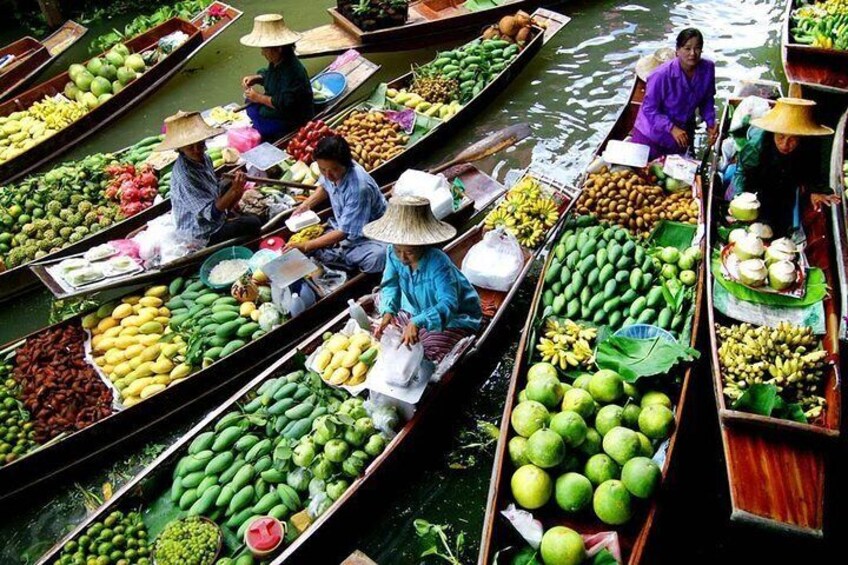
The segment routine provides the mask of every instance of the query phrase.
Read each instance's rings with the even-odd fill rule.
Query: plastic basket
[[[243,246],[234,246],[219,250],[204,261],[201,267],[200,274],[201,281],[207,286],[216,290],[221,290],[231,286],[235,280],[230,281],[226,283],[216,284],[211,283],[208,278],[213,268],[219,263],[225,260],[241,259],[248,260],[253,256],[253,251]]]
[[[659,337],[665,341],[676,342],[677,340],[671,333],[657,326],[646,324],[634,324],[622,328],[616,331],[613,335],[617,337],[624,337],[628,338],[649,340]]]
[[[328,71],[314,78],[310,83],[314,85],[322,85],[333,93],[333,94],[326,99],[316,103],[318,104],[325,105],[330,103],[337,99],[345,91],[347,84],[347,79],[344,74],[333,71]]]

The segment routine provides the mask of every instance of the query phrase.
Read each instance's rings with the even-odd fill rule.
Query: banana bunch
[[[733,400],[739,398],[750,385],[757,384],[774,384],[784,401],[801,403],[809,420],[820,416],[826,404],[820,393],[828,363],[826,351],[820,348],[818,339],[809,327],[795,326],[787,322],[782,322],[775,328],[743,324],[727,327],[716,325],[717,333],[721,343],[718,353],[722,368],[725,396]]]
[[[588,327],[583,327],[569,319],[562,322],[552,318],[548,318],[545,323],[544,337],[540,339],[536,349],[541,353],[543,362],[548,362],[564,370],[577,367],[582,365],[587,366],[593,362],[593,352],[591,343],[597,335],[597,329]]]
[[[324,232],[324,225],[318,224],[303,229],[292,235],[288,242],[293,243],[301,243],[315,239],[321,236]]]
[[[503,201],[485,218],[484,224],[487,229],[492,229],[501,226],[514,235],[521,245],[530,248],[537,246],[542,240],[547,230],[555,224],[559,218],[559,211],[556,201],[544,191],[538,180],[526,175],[520,182],[510,189]]]
[[[236,122],[242,119],[243,114],[218,106],[210,111],[209,117],[217,124],[224,124],[230,122]]]
[[[35,103],[28,109],[28,113],[33,117],[43,122],[47,128],[57,130],[62,129],[79,119],[88,112],[88,108],[80,102],[54,98],[46,97]]]

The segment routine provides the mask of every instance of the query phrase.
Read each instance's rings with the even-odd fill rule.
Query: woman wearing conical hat
[[[179,112],[165,120],[166,130],[165,139],[156,147],[156,151],[176,150],[179,155],[173,167],[170,185],[170,194],[172,213],[177,231],[184,239],[211,245],[233,238],[245,236],[258,236],[261,228],[261,220],[256,215],[235,215],[234,210],[245,190],[245,177],[243,172],[238,172],[231,183],[222,183],[216,176],[212,161],[205,152],[205,140],[223,133],[222,129],[209,127],[198,112]]]
[[[814,137],[832,135],[833,130],[816,122],[813,115],[815,102],[798,98],[780,98],[769,112],[760,118],[752,120],[745,144],[739,152],[734,176],[732,194],[745,191],[758,193],[761,206],[761,215],[779,233],[785,233],[795,226],[795,211],[801,195],[808,192],[814,208],[819,209],[822,204],[840,201],[837,196],[813,193],[807,184],[809,173],[816,168],[814,156],[806,154],[804,140]]]
[[[480,299],[475,289],[447,255],[437,246],[453,238],[456,232],[455,228],[434,218],[427,199],[409,197],[395,197],[390,201],[386,214],[380,219],[365,225],[364,232],[367,237],[389,244],[379,300],[379,311],[382,317],[376,333],[378,338],[391,323],[402,328],[402,342],[408,346],[420,342],[428,359],[438,363],[459,340],[479,330],[482,317]]]
[[[242,84],[245,99],[249,102],[247,111],[255,129],[260,132],[264,141],[275,141],[305,124],[314,116],[313,93],[307,71],[296,56],[294,46],[301,36],[287,27],[282,16],[278,14],[266,14],[255,17],[253,31],[239,40],[243,45],[260,48],[269,65],[256,74],[243,77]],[[254,89],[256,85],[264,86],[264,94]]]

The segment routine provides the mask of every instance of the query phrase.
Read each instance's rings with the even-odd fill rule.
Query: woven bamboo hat
[[[834,130],[826,126],[820,125],[816,122],[813,116],[813,108],[817,105],[814,101],[798,98],[779,98],[772,109],[762,117],[751,120],[751,125],[775,133],[800,136],[820,136],[833,134]]]
[[[657,68],[666,62],[670,61],[676,57],[676,52],[672,49],[667,47],[663,47],[651,54],[642,57],[636,62],[635,71],[638,77],[643,81],[647,81],[649,75]]]
[[[456,235],[456,229],[448,224],[437,220],[433,214],[428,200],[421,198],[406,196],[399,196],[391,199],[388,204],[388,208],[382,218],[369,223],[364,227],[363,233],[369,238],[391,244],[416,246],[440,244],[451,239]]]
[[[186,112],[180,111],[165,120],[166,131],[164,140],[156,146],[155,151],[175,150],[216,136],[224,132],[224,129],[211,127],[206,123],[198,112]]]
[[[295,32],[288,28],[282,15],[278,14],[264,14],[255,17],[253,29],[250,34],[241,37],[240,41],[243,45],[251,47],[275,47],[295,44],[302,36],[300,33]]]

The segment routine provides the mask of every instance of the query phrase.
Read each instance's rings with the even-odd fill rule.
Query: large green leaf
[[[774,384],[761,383],[752,385],[732,405],[733,409],[752,413],[764,416],[790,420],[802,423],[807,423],[807,419],[800,405],[796,403],[786,403],[779,395],[777,388]]]
[[[681,362],[687,362],[698,358],[700,354],[697,350],[677,342],[668,341],[659,337],[652,339],[637,339],[613,336],[599,343],[596,354],[596,364],[602,369],[608,369],[617,372],[625,381],[633,382],[643,377],[668,374],[674,366]]]
[[[827,294],[827,285],[824,273],[821,269],[812,268],[807,272],[806,291],[803,298],[797,298],[779,294],[756,291],[741,284],[726,279],[722,273],[720,260],[717,251],[712,256],[711,267],[715,280],[728,292],[737,298],[744,301],[771,306],[792,307],[800,308],[813,305],[823,300]]]
[[[696,226],[690,224],[664,220],[660,220],[652,232],[650,238],[650,243],[656,247],[666,247],[671,246],[683,250],[691,246],[697,230]]]

